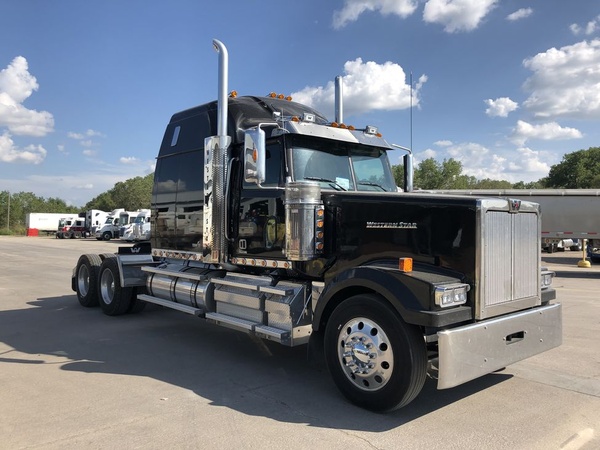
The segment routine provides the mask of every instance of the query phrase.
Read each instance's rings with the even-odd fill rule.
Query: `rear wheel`
[[[124,314],[130,309],[133,291],[131,287],[122,287],[120,282],[119,269],[117,259],[111,257],[104,260],[100,268],[98,291],[99,302],[102,309],[105,314],[112,316]]]
[[[426,377],[427,357],[424,339],[418,328],[405,323],[386,301],[375,295],[366,294],[352,297],[343,302],[333,311],[325,330],[325,356],[329,370],[338,388],[350,401],[364,408],[377,412],[389,411],[405,406],[416,397],[422,388]]]
[[[145,309],[147,302],[137,299],[137,294],[146,294],[146,290],[145,286],[136,286],[133,290],[130,307],[127,312],[129,314],[135,314],[139,313]]]
[[[110,240],[112,237],[112,233],[111,233],[107,231],[102,234],[103,241],[104,240]]]
[[[85,307],[92,307],[98,305],[98,294],[97,290],[99,270],[102,262],[101,258],[97,255],[91,254],[84,254],[79,259],[76,268],[76,282],[75,286],[78,299],[81,305]]]

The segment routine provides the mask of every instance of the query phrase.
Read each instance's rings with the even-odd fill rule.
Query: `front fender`
[[[470,306],[460,306],[442,310],[434,309],[432,295],[435,285],[462,282],[458,278],[428,271],[417,270],[407,273],[387,267],[369,266],[362,266],[347,270],[337,275],[326,283],[314,309],[314,327],[317,332],[321,325],[327,322],[329,316],[335,307],[346,299],[357,294],[371,292],[379,295],[389,302],[406,323],[427,327],[439,328],[472,320],[472,311]]]

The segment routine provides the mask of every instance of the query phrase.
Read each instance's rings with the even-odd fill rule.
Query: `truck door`
[[[251,183],[241,182],[240,202],[237,206],[237,223],[233,226],[237,228],[234,233],[236,237],[233,252],[234,256],[242,257],[247,256],[283,259],[283,252],[285,235],[284,184],[284,166],[283,145],[278,141],[267,145],[266,178],[262,189]]]

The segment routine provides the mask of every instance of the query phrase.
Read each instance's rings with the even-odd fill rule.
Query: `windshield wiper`
[[[312,181],[316,181],[329,183],[330,186],[336,190],[347,191],[347,189],[346,189],[334,180],[318,177],[309,177],[305,176],[304,179]]]
[[[386,189],[380,185],[376,183],[372,182],[364,181],[363,181],[356,183],[359,185],[363,185],[377,187],[381,189],[382,191],[386,191]]]

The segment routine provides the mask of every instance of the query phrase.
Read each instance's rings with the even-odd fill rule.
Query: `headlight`
[[[547,288],[552,285],[552,280],[556,273],[545,268],[542,268],[541,279],[541,289]]]
[[[435,286],[435,304],[443,308],[446,307],[460,305],[466,303],[467,299],[467,294],[471,287],[467,284],[451,284],[447,285]]]

